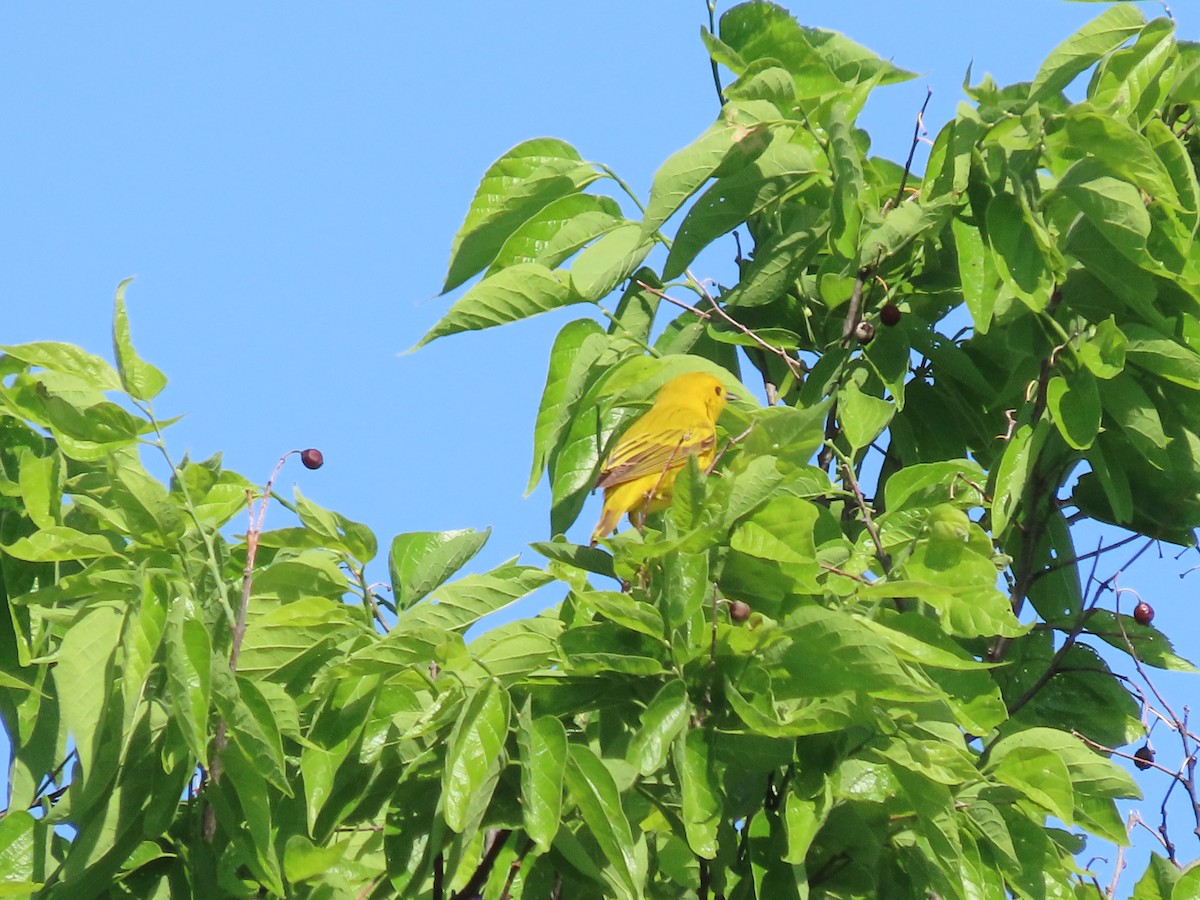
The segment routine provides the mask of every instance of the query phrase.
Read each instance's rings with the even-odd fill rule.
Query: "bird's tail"
[[[623,511],[618,507],[611,507],[607,502],[604,507],[600,518],[592,533],[590,544],[594,546],[599,540],[615,531]]]

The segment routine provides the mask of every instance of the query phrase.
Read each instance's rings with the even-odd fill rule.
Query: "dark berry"
[[[859,322],[855,329],[855,335],[858,341],[863,344],[869,343],[875,335],[875,327],[869,322],[864,320]]]
[[[311,470],[319,469],[323,464],[323,455],[320,450],[313,448],[308,448],[300,452],[300,458],[303,465],[307,468]]]
[[[751,608],[745,601],[737,600],[729,604],[729,612],[731,620],[737,623],[743,623],[748,619],[751,613]]]
[[[892,304],[886,304],[880,311],[879,317],[882,324],[887,327],[892,327],[898,324],[901,318],[901,312],[899,308]]]
[[[1153,620],[1155,613],[1153,607],[1144,601],[1140,601],[1134,609],[1133,616],[1138,625],[1149,626]]]
[[[1145,770],[1151,768],[1155,758],[1155,752],[1147,743],[1134,752],[1134,765],[1140,770]]]

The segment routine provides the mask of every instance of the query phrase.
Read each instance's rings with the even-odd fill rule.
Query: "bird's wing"
[[[621,438],[606,462],[596,486],[603,488],[673,469],[683,465],[688,455],[705,451],[715,444],[715,427],[701,420],[688,428],[673,427],[673,423],[664,423],[662,427],[651,430],[638,428],[638,422]]]

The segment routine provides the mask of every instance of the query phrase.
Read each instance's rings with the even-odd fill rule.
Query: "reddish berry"
[[[1153,607],[1144,601],[1140,601],[1134,609],[1133,616],[1138,625],[1149,626],[1153,620],[1155,613]]]
[[[751,613],[751,608],[745,601],[737,600],[729,604],[729,612],[731,620],[737,623],[743,623],[748,619]]]
[[[869,343],[875,335],[875,327],[869,322],[864,320],[859,322],[855,329],[855,335],[858,341],[863,344]]]
[[[898,324],[901,318],[901,312],[899,308],[892,304],[886,304],[880,311],[879,317],[882,324],[888,327],[892,327]]]
[[[300,452],[300,458],[303,465],[307,468],[311,470],[319,469],[323,464],[323,455],[320,450],[313,448],[308,448]]]
[[[1140,770],[1145,770],[1152,767],[1155,757],[1155,752],[1147,743],[1134,752],[1134,765]]]

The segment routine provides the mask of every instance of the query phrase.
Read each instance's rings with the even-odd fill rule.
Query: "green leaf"
[[[1171,900],[1173,889],[1180,877],[1180,870],[1166,858],[1152,851],[1146,870],[1135,886],[1132,900]]]
[[[488,673],[507,682],[514,676],[524,676],[541,669],[548,669],[558,662],[558,650],[557,639],[562,630],[562,622],[537,616],[531,619],[521,619],[491,628],[471,641],[471,655]]]
[[[987,334],[991,325],[996,298],[993,283],[996,276],[994,264],[990,255],[981,229],[956,216],[951,223],[963,296],[976,330],[980,334]]]
[[[585,625],[577,625],[564,631],[559,638],[560,646],[567,659],[568,671],[581,675],[588,675],[608,671],[636,675],[656,675],[664,671],[661,659],[665,654],[661,642],[608,622]]]
[[[483,617],[501,609],[552,581],[552,576],[538,568],[518,565],[508,562],[488,572],[467,576],[437,589],[432,596],[407,608],[398,615],[395,630],[401,630],[414,626],[429,626],[450,631],[462,631]]]
[[[402,611],[415,604],[449,578],[480,551],[490,535],[492,529],[488,528],[481,532],[469,529],[440,532],[414,532],[397,535],[393,540],[389,556],[389,573],[394,593],[397,610]]]
[[[292,834],[288,839],[284,850],[283,873],[292,884],[312,880],[320,880],[328,871],[341,864],[344,858],[344,848],[340,846],[317,846],[302,834]]]
[[[17,809],[8,811],[0,821],[0,896],[30,896],[42,887],[42,882],[33,881],[35,858],[35,844],[38,839],[39,824],[30,813],[24,810]]]
[[[721,299],[728,308],[743,308],[767,305],[779,301],[795,283],[796,279],[821,251],[828,225],[823,216],[812,212],[813,222],[806,228],[798,228],[779,235],[770,237],[758,244],[754,257],[750,262],[743,261],[739,281],[733,288],[723,293]],[[784,329],[764,329],[777,332],[791,344],[792,331]],[[779,338],[773,341],[779,345]]]
[[[988,204],[986,214],[986,230],[996,268],[1005,282],[1026,305],[1038,312],[1049,302],[1053,280],[1027,208],[1012,194],[999,194]]]
[[[96,770],[96,757],[102,750],[108,703],[113,684],[115,655],[120,644],[123,615],[115,606],[105,604],[94,606],[82,612],[67,632],[59,646],[53,675],[61,716],[74,741],[84,775],[90,780],[103,781],[103,774]]]
[[[620,626],[656,639],[664,639],[664,624],[662,616],[656,607],[648,603],[635,600],[628,594],[612,591],[589,591],[576,596],[580,603],[595,610],[603,617]]]
[[[780,113],[788,115],[793,112],[795,105],[795,85],[791,74],[785,69],[775,64],[770,59],[759,59],[744,67],[736,81],[724,87],[723,92],[728,101],[768,100]]]
[[[572,302],[598,302],[629,277],[639,266],[654,245],[653,240],[644,236],[641,227],[635,223],[625,223],[611,230],[579,253],[570,268],[570,287],[574,296]]]
[[[566,766],[567,744],[566,732],[561,721],[551,715],[531,718],[527,710],[519,718],[518,740],[521,757],[522,813],[526,832],[543,852],[548,852],[558,831],[562,815],[564,771]]]
[[[1016,429],[1003,453],[997,471],[991,507],[991,528],[994,535],[1001,536],[1015,516],[1017,509],[1023,498],[1025,486],[1048,434],[1044,424],[1040,423],[1035,429],[1025,424]]]
[[[1166,434],[1156,406],[1135,378],[1126,372],[1114,377],[1106,383],[1101,399],[1105,414],[1119,429],[1129,448],[1149,465],[1158,470],[1164,470],[1169,466],[1166,451],[1170,441]]]
[[[273,840],[277,827],[273,822],[273,810],[267,782],[260,769],[247,758],[242,744],[234,744],[228,747],[223,759],[226,780],[232,785],[240,810],[227,801],[220,804],[224,809],[218,808],[218,816],[225,832],[234,836],[225,853],[237,853],[254,877],[263,882],[267,890],[280,894],[284,893],[280,862]],[[231,677],[225,680],[227,686],[234,683]],[[214,799],[215,806],[220,800]]]
[[[459,285],[491,263],[507,239],[524,223],[553,201],[576,192],[601,176],[594,167],[584,162],[575,149],[561,140],[541,138],[523,142],[506,153],[490,166],[477,189],[464,222],[453,240],[449,268],[443,288],[443,294]]]
[[[539,263],[551,269],[555,268],[589,243],[613,230],[626,222],[617,203],[609,197],[577,193],[572,193],[552,201],[523,223],[508,237],[485,273],[485,278],[493,275],[504,268],[521,263]]]
[[[460,834],[480,821],[490,801],[506,759],[504,748],[510,720],[510,700],[507,692],[497,681],[489,679],[470,693],[468,702],[464,704],[448,741],[442,780],[443,813],[447,826]]]
[[[608,553],[598,548],[574,544],[559,536],[551,542],[535,542],[530,544],[530,548],[549,559],[564,563],[589,572],[611,578],[617,579],[613,557]]]
[[[175,720],[182,733],[189,750],[197,760],[206,760],[208,752],[208,733],[211,687],[212,651],[207,631],[202,623],[189,616],[185,602],[170,603],[165,634],[165,656],[167,680],[167,694]]]
[[[737,4],[721,16],[719,34],[728,53],[720,59],[736,72],[739,66],[760,59],[772,59],[787,68],[795,78],[797,95],[802,99],[845,93],[847,86],[865,82],[891,84],[904,81],[916,76],[885,60],[841,34],[823,29],[801,26],[787,9],[763,1]]]
[[[1088,99],[1117,119],[1129,119],[1140,125],[1153,115],[1160,115],[1169,86],[1176,71],[1178,60],[1174,21],[1164,16],[1148,22],[1141,30],[1133,44],[1115,51],[1098,65],[1088,88]]]
[[[1058,182],[1057,189],[1070,199],[1099,233],[1120,252],[1138,265],[1146,265],[1146,243],[1151,231],[1151,220],[1138,188],[1126,181],[1113,177],[1107,168],[1095,159],[1089,157],[1074,163]]]
[[[934,633],[921,636],[911,633],[911,624],[918,618],[918,614],[904,613],[892,628],[890,624],[867,619],[861,620],[863,624],[878,635],[880,639],[902,658],[930,667],[948,669],[954,671],[974,671],[991,668],[991,664],[977,661],[952,643],[938,641]]]
[[[1112,6],[1056,47],[1042,64],[1030,87],[1030,102],[1035,102],[1060,92],[1077,76],[1103,57],[1118,48],[1143,27],[1145,20],[1140,11],[1131,4],[1120,3]]]
[[[764,150],[770,141],[770,133],[764,123],[778,118],[778,110],[772,103],[752,101],[727,103],[722,109],[719,119],[695,141],[667,158],[655,173],[642,224],[642,233],[649,236],[671,217],[686,201],[720,170],[725,174],[752,161]]]
[[[1200,868],[1193,861],[1181,874],[1172,892],[1172,900],[1187,900],[1191,897],[1200,896]]]
[[[720,178],[697,199],[681,223],[661,275],[667,280],[677,277],[685,271],[701,250],[715,239],[782,198],[807,179],[825,168],[814,139],[799,131],[793,143],[777,139],[752,163],[729,176]]]
[[[0,350],[12,357],[30,365],[75,377],[85,386],[94,390],[105,391],[118,391],[122,386],[119,374],[106,361],[71,344],[52,342],[34,342],[21,345],[0,345]]]
[[[131,531],[130,535],[136,542],[171,547],[187,528],[184,510],[161,483],[147,472],[136,455],[128,451],[121,451],[110,456],[109,467],[113,480],[110,490],[110,499],[126,514]]]
[[[880,223],[863,231],[859,245],[858,258],[873,263],[888,259],[928,232],[939,232],[954,213],[959,201],[951,196],[942,196],[929,201],[910,200],[891,210]]]
[[[550,456],[558,444],[564,429],[571,421],[571,413],[589,384],[587,377],[595,361],[608,346],[608,340],[599,324],[590,319],[579,319],[569,323],[559,332],[552,347],[546,381],[534,428],[534,454],[526,496],[531,493],[540,480]]]
[[[930,507],[950,502],[963,508],[981,506],[985,499],[980,489],[987,475],[975,461],[964,459],[941,462],[910,464],[888,478],[884,490],[884,508],[891,511],[907,508],[914,509]]]
[[[1200,185],[1197,181],[1196,173],[1181,139],[1161,119],[1153,118],[1146,123],[1144,130],[1146,138],[1150,141],[1157,156],[1169,174],[1182,211],[1181,216],[1193,233],[1196,229],[1200,207]]]
[[[1157,629],[1149,625],[1140,625],[1130,616],[1123,614],[1119,616],[1108,610],[1096,608],[1090,612],[1087,622],[1087,632],[1100,638],[1112,646],[1126,653],[1133,652],[1139,661],[1161,669],[1193,673],[1198,670],[1192,663],[1176,654],[1171,640]]]
[[[122,387],[134,399],[148,401],[158,395],[168,382],[165,375],[157,368],[141,359],[132,346],[127,312],[124,297],[126,289],[133,279],[127,278],[121,282],[117,289],[114,307],[113,330],[114,353]]]
[[[916,696],[929,689],[923,679],[907,671],[892,650],[880,641],[878,635],[859,620],[843,612],[829,610],[817,605],[803,605],[788,615],[784,635],[789,639],[759,653],[760,662],[771,670],[772,684],[777,697],[828,697],[844,691],[878,693],[894,696]]]
[[[864,190],[861,154],[853,138],[843,108],[836,106],[829,128],[829,137],[834,173],[834,193],[830,209],[831,222],[830,245],[839,255],[851,259],[858,258],[859,234],[863,219],[863,212],[859,202]]]
[[[1048,753],[1067,769],[1069,787],[1076,798],[1106,799],[1123,798],[1138,798],[1142,795],[1131,775],[1111,760],[1094,752],[1076,737],[1056,728],[1038,727],[1003,736],[992,746],[985,771],[992,772],[1004,766],[1016,778],[1036,785],[1043,781],[1054,795],[1053,802],[1060,803],[1064,793],[1060,773],[1054,764],[1041,760],[1040,753]],[[1048,768],[1044,779],[1038,771],[1040,764]],[[1004,761],[1010,754],[1017,754],[1011,764]],[[1121,841],[1127,840],[1122,828]]]
[[[641,715],[641,724],[630,741],[626,757],[642,776],[649,776],[659,771],[665,766],[669,749],[687,724],[690,709],[685,682],[673,678],[665,683]]]
[[[852,381],[847,380],[838,391],[839,419],[843,432],[855,452],[871,444],[887,427],[896,411],[895,403],[865,393]]]
[[[1076,107],[1068,111],[1064,118],[1068,138],[1075,148],[1089,154],[1111,173],[1143,190],[1151,197],[1177,208],[1181,207],[1181,201],[1171,177],[1150,141],[1118,118],[1089,110],[1084,107]]]
[[[644,877],[635,852],[631,828],[621,803],[620,795],[612,775],[599,757],[587,746],[571,743],[569,747],[568,764],[565,771],[567,788],[572,799],[577,805],[586,825],[609,864],[605,872],[618,896],[624,898],[641,898]]]
[[[717,837],[724,806],[714,759],[712,744],[714,736],[710,730],[694,728],[677,737],[673,744],[674,765],[679,781],[682,803],[682,815],[689,846],[698,857],[711,860],[716,858],[718,849]]]
[[[801,797],[792,791],[788,792],[785,802],[784,818],[787,835],[787,853],[784,857],[785,862],[795,865],[803,864],[815,837],[829,814],[833,799],[832,787],[828,779],[822,779],[823,790],[822,794],[812,799]]]
[[[993,754],[988,765],[988,773],[997,780],[1017,789],[1029,799],[1069,825],[1073,823],[1074,795],[1067,765],[1051,750],[1035,746],[1006,747],[1002,741]]]
[[[1114,317],[1110,316],[1095,326],[1091,334],[1084,338],[1076,349],[1076,353],[1087,369],[1098,378],[1106,380],[1114,377],[1124,370],[1126,359],[1127,341],[1125,336],[1116,325]]]
[[[319,535],[330,549],[343,549],[361,563],[370,562],[377,554],[378,546],[374,533],[366,526],[353,521],[338,513],[319,506],[303,496],[298,487],[294,487],[296,512],[304,526]]]
[[[19,457],[18,481],[24,514],[40,529],[53,528],[61,524],[62,512],[62,491],[64,476],[62,455],[55,453],[45,456],[39,456],[22,447]]]
[[[432,329],[415,345],[414,350],[438,338],[467,331],[481,330],[518,321],[554,309],[580,302],[584,299],[572,291],[564,277],[539,263],[520,263],[501,270],[477,283],[458,299]]]
[[[1200,388],[1200,355],[1190,348],[1146,326],[1131,323],[1124,328],[1127,337],[1126,356],[1129,362],[1167,380],[1195,390]]]
[[[1099,432],[1102,413],[1100,395],[1096,380],[1085,368],[1069,374],[1067,377],[1054,376],[1047,385],[1047,404],[1055,425],[1068,445],[1080,451],[1089,448]]]
[[[246,763],[258,776],[288,796],[292,796],[292,787],[288,778],[279,729],[270,706],[260,690],[250,679],[237,676],[221,665],[215,665],[211,671],[212,696],[221,715],[228,724],[228,733],[241,752]]]
[[[825,419],[828,413],[828,402],[823,402],[801,408],[785,406],[774,406],[755,412],[752,419],[754,426],[743,445],[751,456],[773,456],[796,465],[805,465],[824,442]],[[743,508],[748,499],[739,503],[731,498],[730,519],[734,518],[734,511],[740,509],[739,515],[747,510]]]
[[[1131,522],[1134,510],[1131,486],[1127,475],[1123,468],[1110,466],[1102,448],[1103,442],[1096,442],[1090,449],[1087,455],[1087,460],[1094,476],[1100,485],[1115,523],[1123,524]]]

